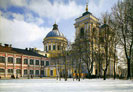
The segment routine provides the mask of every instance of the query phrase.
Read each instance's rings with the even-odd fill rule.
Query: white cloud
[[[110,12],[110,11],[113,6],[118,0],[99,0],[99,2],[97,5],[94,0],[89,0],[88,6],[88,10],[92,13],[93,13],[93,15],[97,16],[95,17],[100,17],[102,13],[105,13],[106,11]]]
[[[40,17],[35,17],[30,13],[26,13],[25,16],[25,21],[28,22],[35,24],[40,25],[44,23],[44,20]]]
[[[5,18],[1,16],[0,17],[0,21],[1,19],[0,26],[0,42],[2,43],[6,43],[13,44],[13,46],[18,47],[24,48],[25,47],[31,47],[31,45],[34,46],[38,47],[39,45],[43,45],[42,43],[43,39],[50,30],[50,28],[46,28],[40,27],[34,24],[25,22],[26,21],[20,21],[15,19],[13,20],[12,21]],[[38,41],[42,41],[40,43],[42,44],[36,44],[36,42],[39,43]]]
[[[25,21],[29,23],[34,23],[32,24],[40,25],[44,23],[44,20],[40,17],[35,17],[30,13],[22,14],[10,12],[2,12],[0,11],[2,16],[8,19],[8,17],[9,19],[11,15],[13,18],[13,19],[21,21]]]
[[[21,14],[13,13],[11,14],[15,19],[20,20],[24,20],[24,16]]]
[[[19,46],[23,47],[30,46],[36,46],[35,42],[36,43],[38,41],[42,41],[43,37],[51,30],[48,28],[39,27],[38,25],[40,25],[44,23],[43,19],[42,18],[44,17],[49,19],[49,21],[44,21],[47,22],[49,24],[51,24],[51,19],[53,23],[53,21],[57,21],[58,22],[63,19],[70,19],[79,17],[84,11],[85,13],[85,5],[78,5],[76,2],[76,0],[69,0],[69,2],[67,4],[63,2],[60,0],[56,1],[56,0],[52,3],[51,4],[49,0],[8,0],[0,0],[0,8],[6,9],[11,6],[25,7],[24,8],[24,14],[19,14],[10,12],[10,11],[3,13],[0,12],[2,15],[0,19],[1,20],[0,25],[0,42],[7,43],[11,43],[16,45],[14,46]],[[94,0],[89,0],[89,4],[88,5],[89,11],[97,17],[103,12],[110,9],[112,5],[118,1],[119,0],[100,0],[98,4],[95,3]],[[32,10],[35,13],[40,15],[39,17],[35,17],[31,12],[28,12]],[[8,20],[8,18],[11,14],[14,18],[11,22],[11,20]],[[67,27],[64,27],[64,29],[67,29]],[[41,44],[42,46],[42,43],[40,42]],[[74,34],[73,32],[72,34]],[[46,30],[48,31],[45,31]]]
[[[40,15],[38,16],[50,18],[55,20],[58,21],[62,19],[66,19],[78,16],[80,15],[82,10],[83,10],[83,7],[81,5],[77,5],[76,2],[72,1],[71,2],[70,0],[68,4],[63,3],[65,2],[54,1],[53,5],[49,0],[31,0],[28,2],[25,0],[2,0],[4,1],[0,1],[0,7],[5,8],[3,9],[8,9],[6,8],[10,6],[14,6],[25,7],[27,10],[31,10],[36,13]]]
[[[23,7],[23,6],[27,5],[27,1],[26,3],[27,0],[0,0],[0,7],[4,9],[8,9],[7,8],[14,5],[15,6]]]
[[[81,14],[81,12],[83,9],[83,7],[79,5],[78,5],[73,1],[71,1],[67,4],[62,3],[64,2],[60,2],[54,1],[53,5],[52,3],[49,2],[51,1],[46,0],[42,0],[34,1],[36,0],[31,0],[30,4],[28,6],[29,9],[37,13],[38,14],[43,17],[43,16],[57,20],[57,21],[61,19],[66,19],[70,18],[75,17]]]

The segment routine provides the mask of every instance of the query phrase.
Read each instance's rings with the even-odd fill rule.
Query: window
[[[30,74],[33,74],[33,70],[30,70]]]
[[[0,57],[0,63],[5,63],[5,57],[1,56]]]
[[[44,76],[45,72],[44,74],[44,70],[41,70],[41,76]]]
[[[33,59],[30,59],[30,65],[34,65],[34,63]]]
[[[47,57],[47,54],[44,55]]]
[[[24,64],[28,64],[28,59],[24,59]]]
[[[28,70],[24,70],[24,75],[27,75],[28,74]]]
[[[46,66],[49,66],[49,61],[46,61]]]
[[[53,46],[53,50],[56,50],[56,46],[54,44]]]
[[[39,60],[36,60],[36,65],[39,65]]]
[[[101,43],[104,43],[104,37],[100,37],[100,39],[99,39]]]
[[[21,58],[16,58],[16,64],[21,64]]]
[[[5,73],[5,69],[0,68],[0,73]]]
[[[21,74],[21,69],[17,69],[16,72],[17,74]]]
[[[53,70],[51,70],[50,73],[51,76],[53,76]]]
[[[44,65],[44,61],[41,61],[41,65],[43,66]]]
[[[84,35],[84,28],[81,28],[80,31],[80,37],[83,37]]]
[[[35,73],[37,75],[39,75],[39,70],[36,70]]]
[[[60,50],[60,46],[58,44],[58,50]]]
[[[47,51],[47,45],[45,50]]]
[[[8,57],[8,63],[13,63],[13,57]]]
[[[13,73],[13,69],[8,69],[8,73]]]
[[[51,50],[51,45],[49,45],[49,50]]]

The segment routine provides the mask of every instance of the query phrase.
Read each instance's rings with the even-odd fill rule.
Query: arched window
[[[49,66],[49,61],[46,61],[46,66]]]
[[[0,73],[5,73],[5,69],[0,68]]]
[[[8,69],[8,73],[12,74],[13,73],[13,69]]]
[[[84,35],[84,28],[81,28],[80,31],[80,37],[83,37]]]
[[[25,58],[24,60],[24,64],[28,64],[28,59]]]
[[[96,32],[96,28],[93,28],[93,34],[94,36]]]
[[[60,46],[58,44],[58,50],[60,50]]]
[[[56,45],[53,45],[53,50],[56,50]]]
[[[47,50],[47,45],[45,48],[46,52]]]
[[[13,57],[8,57],[8,63],[13,63]]]
[[[36,60],[36,65],[39,65],[39,60]]]
[[[32,59],[30,59],[30,65],[34,65],[34,60]]]
[[[39,70],[36,70],[35,73],[37,75],[39,75]]]
[[[49,45],[49,50],[51,50],[51,45]]]
[[[24,75],[27,75],[28,74],[28,70],[24,70]]]
[[[16,72],[17,74],[21,74],[21,69],[17,69]]]
[[[44,66],[44,61],[41,61],[41,65]]]
[[[0,63],[5,63],[5,57],[1,56],[0,57]]]
[[[16,58],[16,64],[21,64],[21,58]]]

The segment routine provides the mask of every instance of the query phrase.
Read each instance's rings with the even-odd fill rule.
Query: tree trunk
[[[67,62],[66,57],[64,57],[65,59],[65,81],[67,81]]]
[[[80,81],[81,75],[81,71],[80,73],[81,69],[81,59],[80,57],[79,66],[79,80],[77,81]]]
[[[114,80],[116,77],[116,73],[115,69],[116,57],[116,44],[115,42],[115,46],[114,50],[115,48],[114,53]]]
[[[128,68],[128,72],[127,79],[131,79],[130,72],[130,58],[127,58],[127,62],[128,62],[127,66]]]
[[[106,80],[106,77],[107,67],[104,71],[104,80]]]

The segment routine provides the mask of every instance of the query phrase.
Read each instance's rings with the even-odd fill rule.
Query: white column
[[[49,43],[47,43],[47,51],[49,51]]]
[[[8,66],[8,60],[7,62],[8,58],[7,60],[7,54],[6,52],[5,59],[5,77],[7,77],[8,73],[7,64]]]
[[[45,71],[45,75],[47,78],[47,73],[48,69],[46,67]]]
[[[33,67],[33,74],[35,77],[35,65],[36,61],[37,60],[33,59],[34,64]]]
[[[55,44],[56,50],[55,48],[56,52],[58,50],[58,46],[56,42]]]
[[[79,34],[79,32],[77,31],[79,31],[77,26],[76,28],[76,38]]]
[[[23,64],[24,64],[23,60],[24,62],[23,56],[21,56],[22,61],[21,62],[21,74],[22,78],[24,74]]]
[[[15,77],[16,75],[16,60],[15,55],[14,53],[13,60],[13,73]]]
[[[53,50],[53,43],[51,43],[51,50]]]
[[[27,57],[28,61],[28,66],[27,71],[28,77],[30,74],[30,59],[28,58]]]

